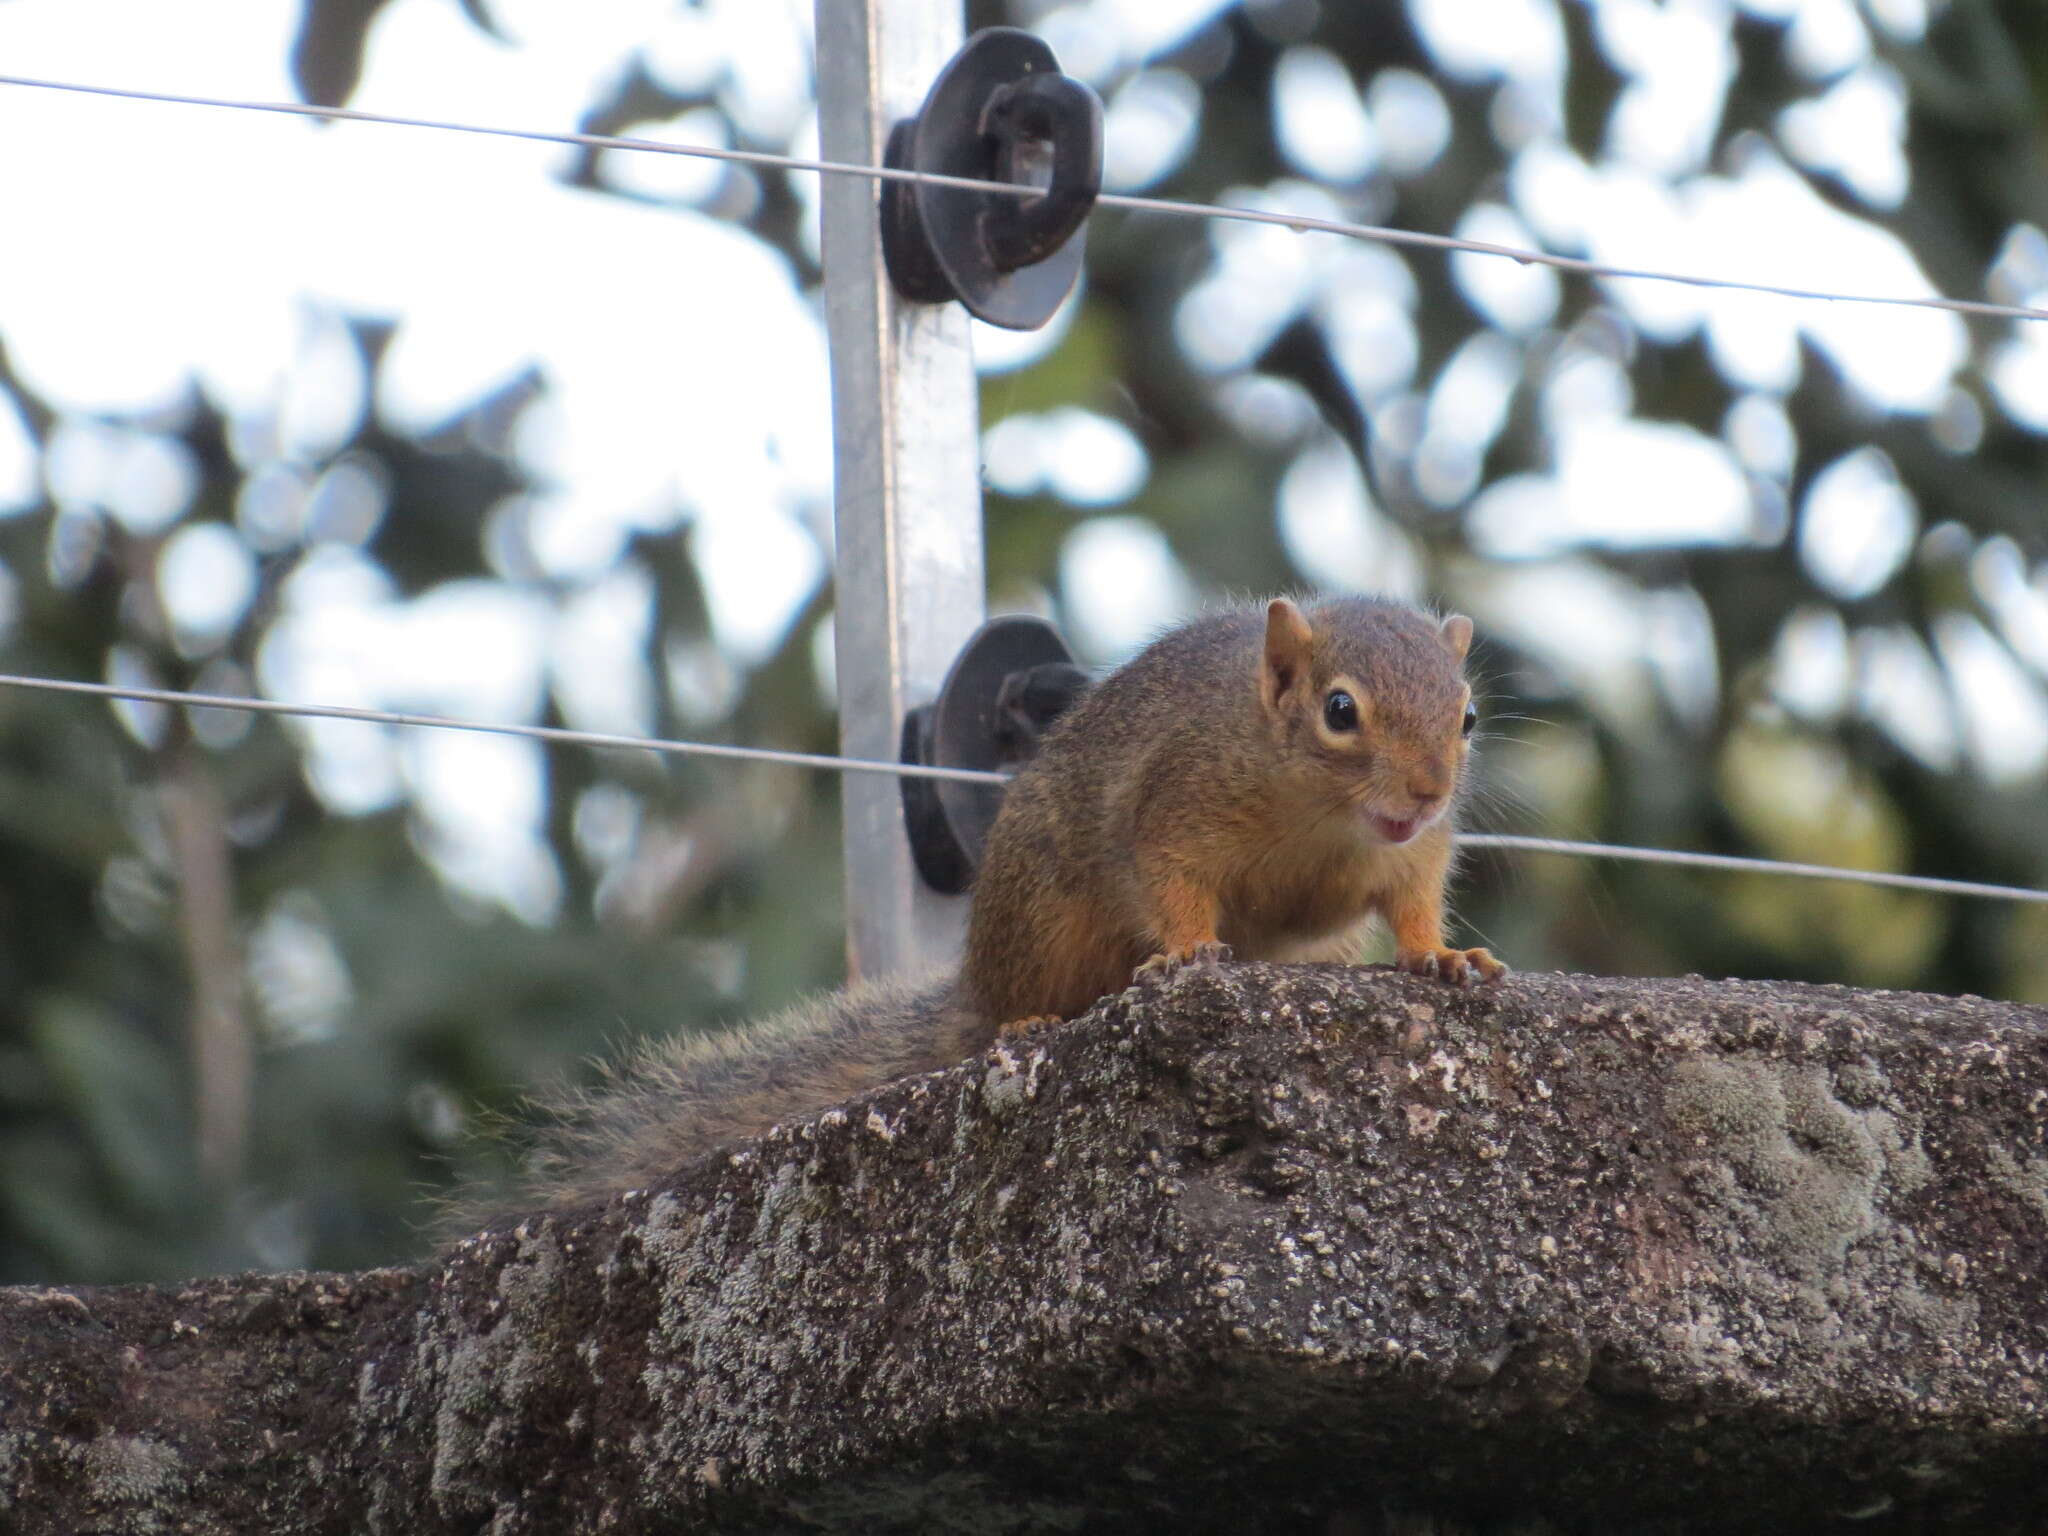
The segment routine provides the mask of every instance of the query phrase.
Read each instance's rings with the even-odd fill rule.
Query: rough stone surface
[[[2048,1531],[2048,1014],[2008,1004],[1785,985],[1523,976],[1479,992],[1344,967],[1205,968],[949,1072],[904,1081],[605,1205],[486,1234],[420,1271],[232,1277],[172,1288],[0,1292],[0,1531],[79,1532],[1230,1531],[1436,1533]]]

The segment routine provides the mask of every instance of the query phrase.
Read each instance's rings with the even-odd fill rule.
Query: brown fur
[[[549,1122],[536,1137],[516,1190],[460,1204],[442,1224],[452,1232],[472,1230],[498,1214],[572,1206],[660,1180],[703,1155],[760,1134],[781,1120],[811,1113],[899,1077],[953,1065],[978,1048],[968,1044],[949,980],[875,981],[806,1000],[763,1020],[718,1033],[649,1042],[622,1062],[608,1066],[600,1084],[542,1103]]]
[[[1505,969],[1484,950],[1443,946],[1443,889],[1453,850],[1450,820],[1464,761],[1466,619],[1435,620],[1400,604],[1340,598],[1301,611],[1288,602],[1205,617],[1168,634],[1099,684],[1059,722],[1005,797],[973,895],[967,951],[958,979],[858,985],[726,1034],[646,1046],[594,1089],[553,1105],[521,1192],[499,1209],[563,1208],[657,1180],[705,1154],[903,1075],[950,1066],[1012,1031],[1075,1015],[1133,978],[1233,952],[1238,959],[1350,960],[1375,915],[1392,927],[1401,966],[1456,981],[1499,976]],[[1360,729],[1336,735],[1319,725],[1330,689],[1354,694]],[[1436,817],[1399,845],[1374,834],[1367,813]]]
[[[1488,952],[1445,947],[1442,894],[1453,851],[1450,818],[1466,754],[1461,722],[1470,693],[1461,674],[1470,621],[1433,619],[1405,605],[1340,598],[1301,611],[1289,602],[1211,615],[1171,632],[1107,678],[1061,720],[1007,792],[974,894],[961,994],[987,1037],[1007,1023],[1044,1015],[1068,1019],[1128,982],[1135,968],[1163,969],[1226,946],[1238,959],[1350,959],[1375,915],[1392,927],[1402,967],[1458,980],[1504,973]],[[1338,686],[1355,696],[1361,728],[1347,735],[1320,726],[1325,698]],[[1366,818],[1374,810],[1387,818],[1436,817],[1403,844],[1378,837]]]

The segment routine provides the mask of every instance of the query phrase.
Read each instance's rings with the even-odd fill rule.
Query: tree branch
[[[198,1163],[203,1176],[216,1191],[230,1187],[244,1174],[254,1074],[254,1048],[243,1007],[243,971],[235,929],[233,878],[226,809],[218,783],[199,746],[183,738],[166,753],[160,791],[166,830],[177,874],[179,926],[192,995],[189,1028]]]

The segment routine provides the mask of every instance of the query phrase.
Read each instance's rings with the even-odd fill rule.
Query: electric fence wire
[[[0,674],[0,686],[197,709],[233,710],[261,715],[339,720],[378,725],[464,730],[601,749],[650,751],[670,755],[715,757],[848,772],[867,772],[995,786],[1006,784],[1009,776],[999,772],[886,762],[764,748],[583,731],[575,729],[333,705],[299,704],[249,697]],[[2048,904],[2048,890],[1737,856],[1490,833],[1460,833],[1458,843],[1465,848],[1545,853],[1864,883],[1942,894]]]
[[[383,725],[453,729],[597,748],[761,761],[795,766],[999,785],[1008,781],[1004,774],[977,770],[885,762],[774,749],[603,733],[514,722],[495,722],[432,714],[399,712],[326,704],[299,704],[235,695],[222,695],[7,674],[0,674],[0,686],[100,697],[105,699],[281,716],[340,720]]]
[[[1757,293],[1802,300],[1930,309],[1986,318],[2048,321],[2048,309],[1945,297],[1861,294],[1618,265],[1503,244],[1291,213],[1104,193],[1096,197],[1097,206],[1184,217],[1268,224],[1303,232],[1321,232],[1380,243],[1496,257],[1597,278],[1644,280]],[[760,167],[929,184],[1025,198],[1042,196],[1042,187],[713,146],[675,144],[639,138],[498,126],[288,102],[242,100],[3,75],[0,85],[163,103],[247,111],[564,144],[578,147],[696,157]]]
[[[2048,891],[1937,877],[1691,851],[1584,842],[1513,834],[1459,833],[1458,847],[1541,853],[1860,883],[1942,894],[2048,904]]]
[[[459,729],[591,747],[759,761],[794,766],[996,785],[1006,782],[1005,774],[728,745],[609,734],[533,725],[0,674],[0,686],[95,696],[111,700],[400,726]],[[1609,264],[1483,241],[1285,213],[1103,193],[1097,205],[1176,216],[1258,223],[1392,244],[1498,257],[1599,278],[1647,280],[1760,293],[1795,299],[1933,309],[1987,318],[2048,321],[2048,309],[1946,298],[1846,293]],[[583,148],[679,155],[770,168],[923,183],[1023,197],[1039,196],[1040,188],[905,170],[710,146],[684,145],[627,137],[504,127],[296,103],[253,101],[0,75],[0,85],[127,99],[566,144]],[[1654,863],[1871,884],[1936,893],[2048,904],[2048,891],[1923,876],[1724,855],[1480,832],[1460,836],[1461,846]]]

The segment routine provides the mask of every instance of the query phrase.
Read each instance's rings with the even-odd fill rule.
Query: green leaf
[[[113,1183],[118,1200],[138,1213],[170,1213],[187,1201],[192,1189],[189,1123],[181,1102],[183,1071],[161,1042],[93,999],[68,995],[47,995],[30,1005],[30,1037],[33,1050],[54,1087],[59,1105],[77,1118],[99,1170]]]

